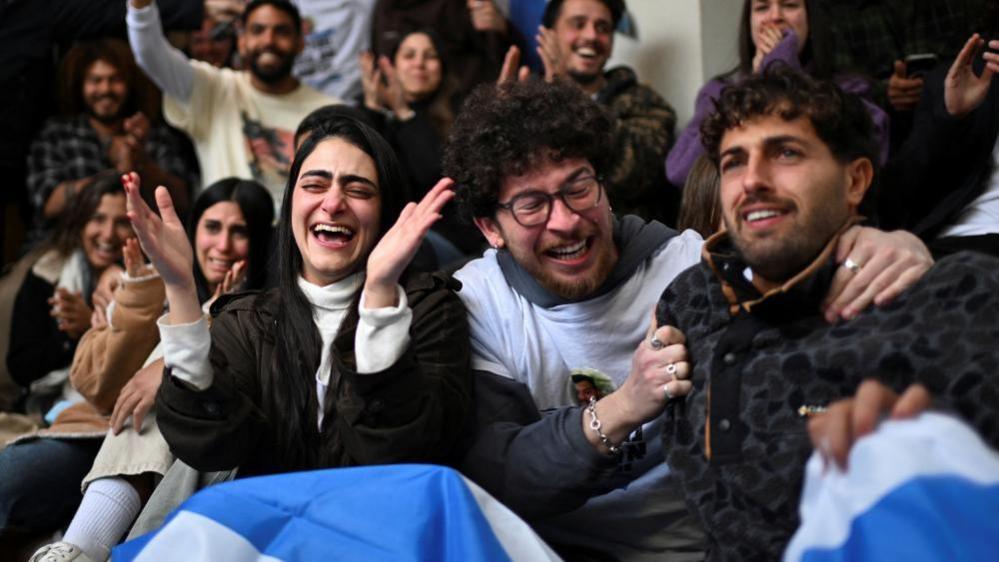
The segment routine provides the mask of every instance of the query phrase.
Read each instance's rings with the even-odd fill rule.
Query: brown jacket
[[[103,436],[109,428],[108,417],[122,388],[142,366],[159,341],[159,333],[155,320],[162,314],[165,295],[163,281],[158,277],[125,283],[115,292],[115,304],[111,323],[103,327],[87,330],[78,345],[70,371],[70,382],[88,401],[73,405],[60,413],[51,427],[37,432],[34,436],[63,437]]]

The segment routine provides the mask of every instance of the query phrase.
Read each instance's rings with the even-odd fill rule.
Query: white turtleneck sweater
[[[364,294],[359,304],[359,320],[355,335],[355,351],[358,375],[382,372],[396,362],[410,343],[409,330],[413,315],[402,287],[398,287],[398,306],[389,308],[364,309]],[[322,408],[332,368],[331,350],[333,341],[355,294],[363,288],[364,273],[357,273],[323,288],[299,277],[299,286],[313,307],[316,325],[322,340],[322,348],[320,365],[315,375],[321,425],[324,413]],[[211,387],[214,376],[209,359],[211,341],[206,316],[190,324],[167,325],[165,315],[158,320],[165,363],[172,369],[171,374],[200,391]]]

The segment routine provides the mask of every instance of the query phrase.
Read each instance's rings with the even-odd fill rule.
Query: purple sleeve
[[[713,79],[704,85],[698,94],[695,104],[695,113],[667,157],[665,166],[667,177],[671,184],[682,189],[690,170],[695,162],[704,152],[700,134],[701,123],[714,109],[714,103],[720,96],[727,83],[719,79]],[[781,41],[764,59],[762,64],[764,68],[778,60],[786,63],[792,68],[800,70],[801,66],[797,56],[798,48],[798,40],[796,34],[789,30]]]
[[[842,76],[836,78],[837,85],[845,92],[856,95],[860,98],[874,123],[875,133],[879,142],[879,153],[878,164],[881,168],[886,164],[889,154],[890,129],[889,116],[883,109],[869,100],[869,96],[871,92],[871,84],[866,80],[857,76]]]
[[[765,56],[760,67],[765,69],[771,64],[781,61],[796,70],[801,70],[802,68],[798,55],[799,44],[797,36],[794,31],[789,29],[785,33],[784,37],[770,53]]]
[[[703,121],[714,108],[714,103],[720,95],[726,84],[722,80],[714,79],[704,85],[699,92],[695,104],[695,112],[666,159],[666,175],[671,184],[682,190],[688,174],[694,163],[704,152],[700,134],[700,126]]]

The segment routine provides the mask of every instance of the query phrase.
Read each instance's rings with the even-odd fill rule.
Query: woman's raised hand
[[[752,61],[754,72],[760,72],[763,61],[783,39],[784,35],[782,29],[776,25],[772,24],[766,24],[761,27],[760,31],[759,44],[756,45],[756,52]]]
[[[944,97],[945,107],[949,114],[958,118],[962,118],[975,109],[984,101],[987,96],[992,78],[999,69],[999,57],[994,53],[986,52],[983,56],[986,62],[981,74],[977,76],[972,68],[975,53],[985,47],[985,41],[977,33],[970,37],[955,59],[946,76],[944,84]],[[999,48],[999,41],[990,41],[990,48]]]
[[[241,289],[246,279],[247,269],[247,260],[237,260],[226,273],[222,281],[217,286],[212,296],[204,306],[209,307],[221,296]]]
[[[410,203],[404,208],[395,224],[382,238],[372,251],[367,260],[367,274],[364,288],[365,296],[365,308],[370,309],[397,306],[396,286],[402,273],[412,260],[424,237],[432,225],[441,218],[440,210],[454,197],[453,185],[454,181],[446,177],[437,183],[423,198],[419,203]]]
[[[134,171],[122,177],[127,199],[127,212],[142,248],[163,280],[165,285],[170,306],[170,319],[172,323],[187,323],[198,319],[200,314],[193,272],[193,252],[182,223],[177,214],[167,189],[162,186],[156,187],[155,196],[161,216],[157,216],[142,199],[140,193],[140,178]]]

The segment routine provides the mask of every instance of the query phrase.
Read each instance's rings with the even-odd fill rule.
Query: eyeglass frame
[[[521,193],[513,197],[506,203],[496,203],[496,208],[509,211],[514,220],[522,227],[531,228],[545,224],[550,218],[555,199],[559,199],[565,207],[575,213],[579,214],[597,207],[600,203],[604,191],[603,176],[594,174],[575,178],[562,184],[554,194],[539,190],[533,190]],[[528,225],[521,222],[513,208],[517,201],[527,196],[542,196],[546,198],[548,207],[544,220]],[[582,209],[577,209],[569,203],[566,197],[566,191],[572,185],[585,179],[593,179],[597,185],[597,197],[592,206]]]

